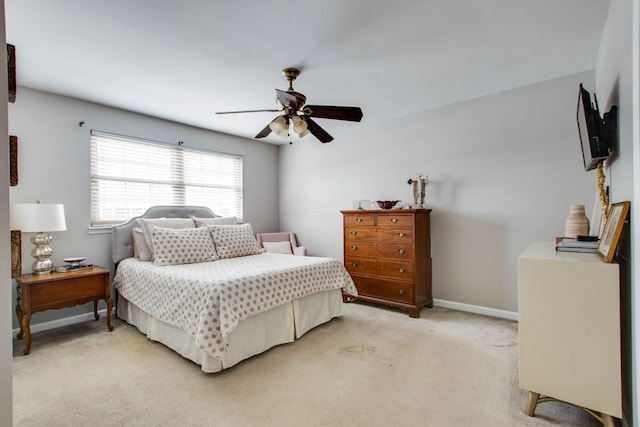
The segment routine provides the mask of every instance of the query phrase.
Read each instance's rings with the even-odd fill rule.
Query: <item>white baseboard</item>
[[[433,305],[435,306],[484,315],[518,321],[518,313],[490,308],[486,307],[467,304],[438,299],[434,299]]]
[[[461,303],[438,299],[434,299],[434,306],[479,314],[518,321],[518,313],[479,306]],[[31,333],[35,333],[94,319],[93,312],[89,312],[78,315],[30,325]],[[97,311],[101,318],[106,317],[106,309]],[[19,328],[12,331],[14,336],[19,332]]]
[[[82,314],[63,318],[45,322],[30,325],[30,330],[32,334],[35,333],[52,329],[73,324],[84,322],[90,320],[94,320],[94,316],[93,312],[88,312]],[[106,318],[107,308],[98,311],[98,313],[101,318]],[[21,330],[18,328],[12,331],[14,336]]]

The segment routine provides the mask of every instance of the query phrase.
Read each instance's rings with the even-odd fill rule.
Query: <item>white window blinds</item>
[[[218,215],[242,217],[242,160],[241,156],[195,150],[91,130],[91,207],[92,225],[98,226],[122,223],[135,216],[141,215],[148,208],[155,205],[196,205],[208,207]]]

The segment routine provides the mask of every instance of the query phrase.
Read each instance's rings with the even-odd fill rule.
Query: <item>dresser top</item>
[[[433,210],[429,209],[365,209],[363,210],[341,210],[340,212],[344,214],[390,214],[411,213],[429,213]]]

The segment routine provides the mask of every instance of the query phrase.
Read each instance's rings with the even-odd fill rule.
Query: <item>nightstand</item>
[[[109,270],[98,265],[69,272],[58,273],[56,272],[38,275],[24,275],[17,279],[17,287],[18,295],[17,299],[16,312],[20,325],[20,331],[16,338],[26,337],[23,355],[29,355],[31,344],[30,321],[33,313],[50,309],[56,309],[65,308],[93,301],[94,305],[94,316],[97,321],[99,317],[97,310],[99,300],[104,299],[107,306],[107,312],[106,321],[109,331],[113,330],[111,323],[111,314],[113,306],[110,289]]]

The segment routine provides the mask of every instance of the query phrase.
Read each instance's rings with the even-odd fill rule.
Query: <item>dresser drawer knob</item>
[[[351,267],[356,267],[359,265],[355,262],[351,262]]]
[[[363,222],[363,219],[361,218],[358,218],[357,217],[356,222],[360,223]]]
[[[352,231],[349,233],[353,236],[357,235],[357,232],[356,231]]]
[[[392,218],[389,220],[393,223],[397,223],[398,221],[398,219],[396,218]]]
[[[352,248],[350,249],[354,251],[357,250],[358,247],[354,245],[353,245],[349,248]]]
[[[405,271],[405,269],[401,267],[397,270],[401,273],[404,273]]]
[[[399,295],[403,295],[405,294],[405,290],[404,289],[400,289],[399,291]]]
[[[402,238],[405,237],[405,233],[398,233],[397,235]]]
[[[400,249],[399,248],[398,253],[402,255],[406,253],[406,250],[402,249]]]

